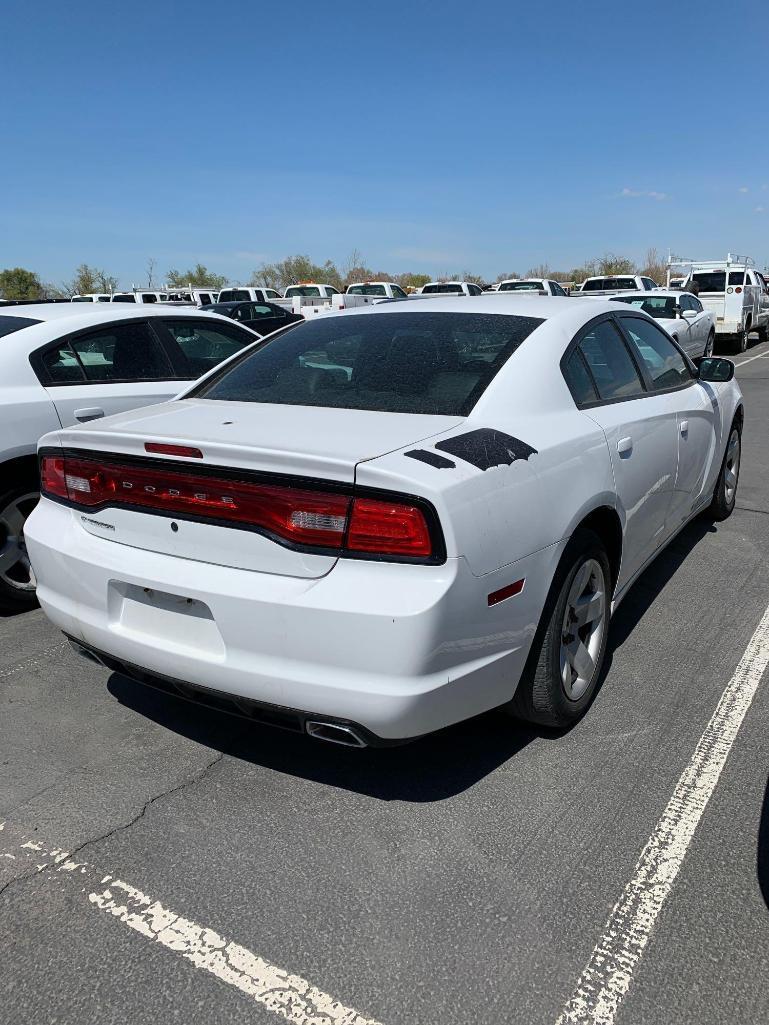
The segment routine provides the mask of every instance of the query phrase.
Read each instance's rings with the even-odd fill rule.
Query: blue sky
[[[123,285],[143,282],[148,257],[155,257],[159,272],[201,261],[234,280],[246,280],[258,264],[301,252],[342,263],[356,247],[374,270],[477,273],[490,277],[545,262],[566,269],[609,250],[641,259],[648,247],[713,259],[730,249],[769,261],[769,103],[766,3],[742,0],[737,17],[721,2],[611,6],[604,3],[434,2],[312,4],[204,3],[43,3],[3,7],[0,43],[0,267],[23,265],[56,283],[84,260],[117,275]]]

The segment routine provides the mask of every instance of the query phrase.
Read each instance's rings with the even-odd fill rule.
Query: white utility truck
[[[755,330],[762,341],[769,338],[769,294],[763,277],[756,269],[753,259],[747,257],[734,255],[730,253],[724,261],[671,261],[668,266],[668,275],[673,267],[685,267],[688,272],[683,287],[684,291],[695,291],[704,307],[714,312],[716,340],[725,342],[733,353],[745,352],[748,346],[748,335]]]
[[[631,290],[650,291],[660,286],[650,277],[630,274],[619,274],[617,275],[604,275],[589,277],[581,284],[577,294],[590,293],[606,293]]]

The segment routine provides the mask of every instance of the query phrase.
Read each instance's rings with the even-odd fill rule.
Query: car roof
[[[656,289],[647,291],[635,290],[625,290],[619,291],[610,298],[614,299],[622,297],[631,297],[642,301],[647,298],[651,297],[676,298],[682,295],[691,295],[696,298],[695,294],[685,290],[675,289],[656,288]]]
[[[416,300],[410,299],[386,300],[375,305],[328,312],[323,317],[323,322],[332,317],[375,316],[409,312],[417,315],[430,312],[497,314],[535,317],[542,320],[563,319],[565,328],[572,322],[579,322],[599,315],[601,311],[617,313],[617,306],[604,297],[597,297],[588,303],[584,298],[575,298],[520,292],[484,292],[477,296],[437,294]]]
[[[200,314],[201,311],[194,307],[173,304],[63,303],[39,303],[19,306],[0,307],[0,316],[16,316],[44,322],[60,320],[70,318],[83,321],[83,326],[104,321],[109,322],[122,319],[131,319],[136,317]]]

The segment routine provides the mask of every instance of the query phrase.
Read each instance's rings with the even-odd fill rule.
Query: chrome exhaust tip
[[[351,726],[317,721],[308,720],[305,724],[307,734],[319,740],[348,747],[363,748],[367,746],[365,741],[361,738]]]
[[[106,668],[100,658],[94,653],[71,638],[67,638],[72,649],[80,656],[104,668]]]

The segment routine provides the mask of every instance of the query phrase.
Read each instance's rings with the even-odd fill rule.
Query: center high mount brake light
[[[250,527],[268,534],[276,540],[300,546],[383,557],[429,559],[435,555],[431,533],[423,509],[405,497],[370,498],[343,492],[263,482],[256,482],[202,474],[187,467],[160,466],[156,463],[125,463],[117,459],[45,454],[41,456],[42,494],[83,509],[92,509],[122,506],[225,525]]]

